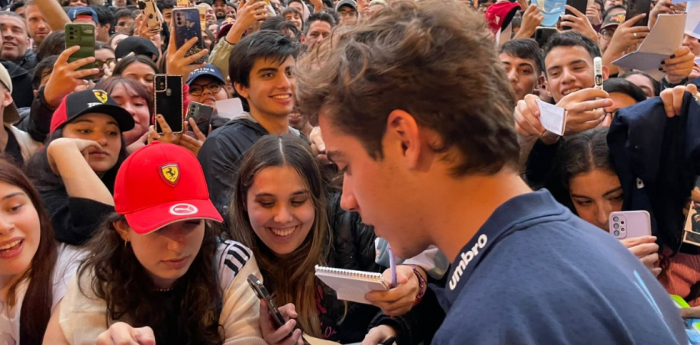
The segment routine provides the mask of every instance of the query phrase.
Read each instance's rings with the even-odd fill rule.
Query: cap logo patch
[[[102,103],[106,103],[108,99],[108,97],[107,93],[101,90],[93,90],[93,92],[96,98]]]
[[[180,203],[172,206],[169,211],[170,214],[177,216],[184,216],[196,214],[198,211],[197,207],[193,205],[184,203]]]
[[[178,164],[167,164],[160,167],[160,174],[164,181],[168,184],[174,187],[178,184],[180,175],[179,174],[179,168]]]

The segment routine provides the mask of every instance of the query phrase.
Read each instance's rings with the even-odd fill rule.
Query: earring
[[[125,249],[128,245],[129,241],[124,241],[124,247]]]

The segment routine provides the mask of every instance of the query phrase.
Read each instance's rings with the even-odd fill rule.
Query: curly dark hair
[[[126,245],[116,230],[114,224],[118,222],[126,222],[125,216],[115,213],[108,217],[87,245],[90,254],[80,266],[78,272],[79,278],[86,274],[92,278],[91,283],[92,292],[99,298],[105,299],[107,307],[106,320],[126,320],[133,327],[150,326],[153,330],[158,344],[167,343],[166,339],[180,339],[180,344],[222,344],[223,340],[220,331],[221,326],[218,322],[218,317],[221,312],[223,294],[218,281],[214,258],[218,244],[216,231],[207,225],[203,242],[200,250],[186,274],[177,280],[173,286],[171,299],[156,291],[156,286],[136,257],[131,247]],[[174,314],[178,325],[174,328],[170,323]],[[81,286],[81,292],[86,295]]]

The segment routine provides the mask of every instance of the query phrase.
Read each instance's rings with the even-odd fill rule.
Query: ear
[[[305,43],[305,36],[306,35],[302,34],[300,40],[300,41],[302,44]]]
[[[244,98],[247,99],[248,99],[249,94],[248,92],[248,88],[239,83],[235,82],[233,85],[234,89],[239,96]]]
[[[394,110],[389,115],[387,121],[387,127],[383,141],[383,149],[388,155],[392,152],[399,153],[396,159],[404,165],[407,169],[412,170],[420,169],[421,165],[421,160],[429,148],[425,137],[418,125],[413,116],[402,110]]]
[[[609,77],[610,71],[608,67],[604,65],[603,66],[603,80],[607,80]]]
[[[544,86],[545,86],[546,82],[544,74],[541,74],[537,81],[537,87]]]
[[[13,100],[12,96],[9,90],[5,88],[3,88],[4,99],[3,100],[2,104],[3,108],[9,106],[11,103],[12,105]]]
[[[117,221],[112,223],[112,224],[114,228],[125,242],[129,242],[130,240],[130,229],[126,221],[124,220],[121,220]]]

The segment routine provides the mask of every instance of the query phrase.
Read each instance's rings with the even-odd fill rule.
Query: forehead
[[[533,59],[523,58],[509,54],[505,52],[501,53],[500,52],[499,58],[501,61],[506,62],[513,64],[523,64],[525,63],[530,65],[535,66],[535,62]]]
[[[557,65],[565,65],[577,60],[582,60],[592,64],[593,59],[585,48],[580,46],[560,46],[556,47],[549,51],[545,58],[545,64],[547,68]]]
[[[264,68],[284,69],[290,66],[296,65],[294,57],[288,56],[281,64],[277,58],[260,58],[256,59],[252,68],[252,72],[254,72]]]
[[[96,124],[116,124],[116,121],[110,116],[106,114],[100,113],[87,113],[71,120],[67,125],[71,125],[76,123],[78,121],[82,121],[81,123],[85,123],[84,121],[89,121]]]
[[[0,16],[0,25],[4,27],[7,26],[16,27],[20,27],[24,28],[24,21],[20,18],[16,18],[12,16],[6,15],[2,15],[4,16]]]
[[[41,16],[41,13],[37,6],[33,4],[31,4],[25,6],[25,14],[28,16],[33,15],[37,16]]]
[[[329,23],[325,21],[319,20],[315,20],[317,21],[312,22],[309,27],[309,31],[326,31],[330,32],[331,31],[331,27]]]
[[[281,195],[288,195],[299,191],[308,189],[306,182],[302,177],[294,168],[286,164],[282,166],[270,166],[263,169],[256,173],[253,180],[253,184],[248,192],[257,194],[261,193]]]

